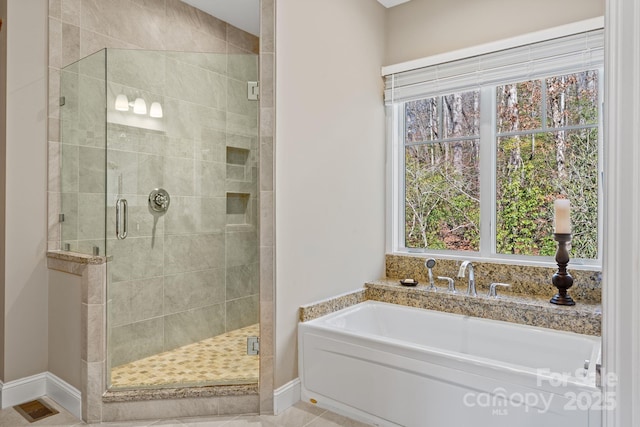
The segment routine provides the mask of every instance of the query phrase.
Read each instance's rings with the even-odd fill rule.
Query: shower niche
[[[256,171],[252,165],[251,156],[251,150],[247,148],[243,148],[227,146],[226,151],[226,177],[228,184],[228,190],[226,194],[226,202],[227,224],[244,225],[250,225],[254,219],[257,212],[257,207],[251,201],[251,193],[253,182],[257,180]]]
[[[258,335],[259,272],[257,202],[258,180],[258,103],[248,98],[247,85],[258,78],[258,56],[251,54],[221,54],[104,49],[61,70],[61,247],[76,252],[107,256],[107,385],[112,389],[128,389],[258,383],[258,356],[247,354],[247,340]],[[151,209],[150,194],[156,194],[155,203],[165,204],[163,209]],[[158,189],[164,189],[170,196],[158,196]]]

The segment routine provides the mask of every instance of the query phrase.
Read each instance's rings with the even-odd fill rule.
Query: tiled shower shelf
[[[247,180],[247,166],[250,153],[250,150],[236,147],[227,146],[226,150],[227,176],[228,180],[244,181]]]
[[[407,287],[400,285],[398,279],[382,279],[366,283],[364,289],[300,307],[300,321],[307,321],[365,300],[373,300],[420,308],[529,325],[590,335],[601,336],[601,305],[597,304],[578,303],[573,307],[559,306],[549,303],[552,293],[548,298],[530,297],[503,292],[496,298],[479,295],[475,297],[468,296],[462,292],[451,293],[442,288],[432,292],[422,283],[415,287]]]

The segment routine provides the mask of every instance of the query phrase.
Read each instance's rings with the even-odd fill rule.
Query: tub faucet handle
[[[437,276],[438,281],[439,280],[443,280],[448,282],[448,291],[452,293],[456,293],[455,284],[454,279],[450,278],[451,277]]]
[[[508,287],[510,287],[510,284],[504,283],[491,283],[490,286],[488,296],[491,297],[497,297],[497,289],[496,291],[497,286]]]

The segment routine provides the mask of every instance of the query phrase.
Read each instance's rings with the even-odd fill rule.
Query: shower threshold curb
[[[247,384],[221,385],[169,388],[140,389],[126,390],[108,390],[102,397],[103,403],[155,400],[207,397],[236,396],[259,395],[258,383]]]

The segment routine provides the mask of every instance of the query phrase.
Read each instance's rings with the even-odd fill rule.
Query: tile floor
[[[68,427],[79,426],[128,427],[233,427],[366,427],[370,424],[364,424],[322,409],[307,403],[299,402],[278,416],[256,415],[206,417],[140,421],[132,422],[117,422],[97,424],[85,424],[77,419],[46,396],[44,400],[58,410],[59,414],[34,422],[30,423],[11,407],[0,411],[0,427],[49,426]]]
[[[113,388],[130,388],[152,386],[172,386],[176,385],[187,386],[207,384],[237,384],[258,383],[259,357],[255,355],[247,355],[247,336],[259,336],[259,323],[239,329],[235,330],[169,351],[113,368],[111,375]]]

